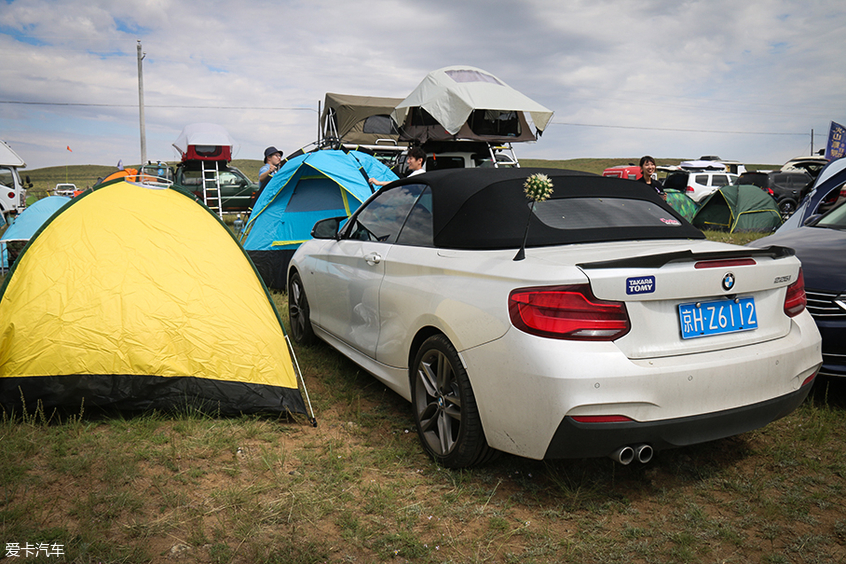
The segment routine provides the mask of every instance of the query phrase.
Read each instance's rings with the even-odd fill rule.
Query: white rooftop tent
[[[226,129],[219,125],[208,123],[187,124],[173,145],[179,152],[183,160],[222,160],[231,161],[233,149],[235,142]]]
[[[396,106],[392,114],[396,122],[403,128],[404,134],[423,142],[429,139],[453,137],[492,141],[527,141],[536,139],[536,133],[522,130],[528,127],[524,114],[530,115],[537,132],[542,132],[548,125],[553,115],[552,111],[510,87],[502,80],[484,70],[468,66],[449,66],[429,73],[411,94]],[[446,136],[433,137],[431,131],[422,135],[413,128],[434,125],[409,120],[415,108],[421,108],[445,130]],[[474,112],[481,112],[480,119],[489,121],[485,131],[480,131],[468,122]],[[498,131],[495,122],[512,119],[512,129]],[[509,112],[517,115],[510,118],[504,116]],[[515,126],[518,118],[521,126]]]

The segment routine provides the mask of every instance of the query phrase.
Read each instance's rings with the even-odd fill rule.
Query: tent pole
[[[317,423],[307,390],[303,376],[291,342],[287,332],[285,334],[285,338],[298,375],[300,379],[311,416],[309,420],[313,427],[317,427]]]

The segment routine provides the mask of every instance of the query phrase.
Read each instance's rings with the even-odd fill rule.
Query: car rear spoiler
[[[795,254],[793,249],[780,246],[769,246],[764,248],[746,248],[737,250],[719,251],[700,253],[694,253],[689,250],[605,261],[577,264],[578,268],[587,269],[634,268],[659,268],[671,262],[680,262],[735,259],[757,257],[761,256],[776,259],[786,258]]]

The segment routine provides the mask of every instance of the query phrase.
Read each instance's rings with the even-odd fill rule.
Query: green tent
[[[722,231],[737,232],[771,232],[781,225],[782,219],[775,201],[772,197],[757,186],[747,185],[731,185],[722,187],[706,198],[695,215],[692,222],[697,228]]]
[[[665,189],[666,199],[667,203],[682,215],[687,221],[692,222],[697,209],[697,205],[689,196],[677,190],[669,189]]]

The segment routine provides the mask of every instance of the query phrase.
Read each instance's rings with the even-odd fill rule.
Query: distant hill
[[[82,189],[92,186],[100,179],[115,171],[116,167],[97,165],[76,165],[49,167],[37,169],[22,169],[22,176],[29,176],[33,185],[28,194],[40,198],[49,194],[58,183],[70,182]],[[619,165],[637,164],[640,157],[630,158],[586,158],[563,160],[521,159],[521,166],[570,169],[600,174],[606,168]],[[232,161],[232,165],[238,168],[253,180],[257,180],[259,170],[263,163],[261,160],[237,159]],[[781,165],[763,164],[745,164],[748,170],[768,169],[777,170]],[[660,158],[655,160],[659,166],[677,164],[683,159]],[[140,165],[126,165],[127,168],[136,168]],[[177,162],[168,162],[170,166],[175,166]]]

